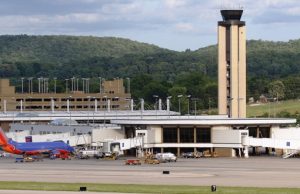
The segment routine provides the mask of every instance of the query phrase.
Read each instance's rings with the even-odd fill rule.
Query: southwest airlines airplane
[[[0,126],[0,149],[6,152],[14,154],[26,156],[33,155],[37,155],[45,153],[47,154],[54,155],[58,156],[63,158],[64,157],[68,156],[73,153],[74,153],[75,149],[70,146],[62,141],[52,142],[35,142],[19,143],[7,138],[7,137]]]

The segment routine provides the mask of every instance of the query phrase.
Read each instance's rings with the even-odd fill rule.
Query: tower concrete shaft
[[[226,114],[232,118],[246,118],[246,35],[245,22],[240,20],[243,10],[221,10],[223,21],[218,21],[218,104],[219,114]]]

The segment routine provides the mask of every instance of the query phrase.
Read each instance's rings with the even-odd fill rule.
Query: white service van
[[[168,152],[166,153],[157,153],[155,156],[157,159],[163,162],[175,162],[177,161],[177,157],[172,153]]]

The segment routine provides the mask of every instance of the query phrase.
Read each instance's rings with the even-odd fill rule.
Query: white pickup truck
[[[101,158],[103,157],[103,153],[98,150],[80,150],[79,153],[79,158],[82,159],[97,158]]]
[[[155,158],[159,160],[161,162],[175,162],[177,161],[177,157],[172,153],[169,152],[165,153],[157,153],[155,156]]]

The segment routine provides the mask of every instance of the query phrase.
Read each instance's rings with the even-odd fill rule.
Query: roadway
[[[15,163],[13,159],[0,159],[0,181],[31,181],[54,182],[83,183],[105,183],[128,184],[151,184],[158,185],[162,184],[173,185],[201,185],[205,186],[214,184],[220,186],[264,187],[286,187],[299,188],[300,172],[299,158],[284,159],[275,157],[252,157],[248,159],[234,158],[211,158],[189,159],[180,159],[175,163],[165,163],[157,165],[126,166],[124,160],[111,161],[91,159],[89,160],[49,160],[47,159],[42,162],[22,163]],[[170,171],[170,174],[162,174],[166,170]]]

